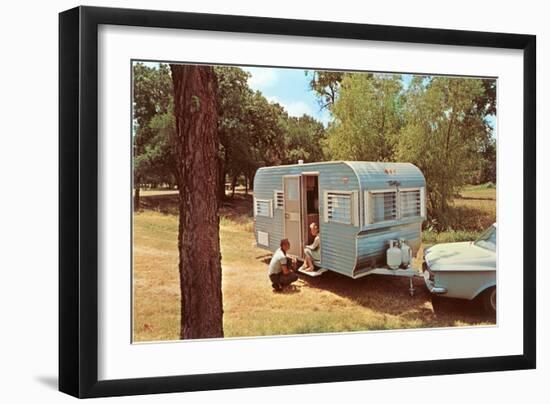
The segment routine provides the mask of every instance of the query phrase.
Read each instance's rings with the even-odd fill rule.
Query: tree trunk
[[[231,186],[232,190],[231,197],[233,200],[235,195],[235,190],[237,182],[237,175],[233,175],[232,178]]]
[[[211,66],[170,65],[174,87],[174,103],[176,123],[176,154],[178,158],[179,218],[179,230],[178,243],[180,260],[179,265],[181,297],[181,330],[180,335],[181,339],[223,337],[223,314],[221,280],[221,264],[218,207],[219,165],[218,149],[219,145],[219,135],[217,129],[217,88],[216,77]]]
[[[226,164],[222,163],[220,164],[219,175],[218,198],[221,204],[225,199],[225,186],[226,186],[225,182],[226,176],[225,165]]]
[[[134,195],[134,211],[138,211],[140,208],[140,179],[139,177],[135,177],[134,182],[134,186],[135,190]]]
[[[254,173],[252,173],[248,175],[248,179],[249,189],[251,191],[253,191],[254,187],[253,189],[253,183],[254,183],[253,179],[254,177]]]

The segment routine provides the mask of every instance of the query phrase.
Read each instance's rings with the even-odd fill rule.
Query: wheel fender
[[[492,287],[496,287],[496,281],[492,281],[494,282],[489,282],[480,287],[474,294],[471,300],[478,298],[480,295],[488,289]]]

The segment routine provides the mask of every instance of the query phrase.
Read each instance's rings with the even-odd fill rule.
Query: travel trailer
[[[320,261],[315,263],[319,270],[307,275],[317,276],[328,270],[353,278],[357,278],[374,273],[407,276],[414,276],[410,263],[420,247],[422,222],[426,219],[425,188],[425,178],[417,167],[409,163],[342,161],[325,162],[264,167],[257,170],[254,180],[254,229],[257,246],[273,252],[278,248],[281,239],[286,238],[291,242],[288,254],[302,260],[304,247],[312,241],[308,226],[313,222],[318,224],[320,231]],[[396,261],[398,253],[403,259]]]

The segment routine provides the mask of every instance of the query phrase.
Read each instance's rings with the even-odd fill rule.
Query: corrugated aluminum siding
[[[356,176],[352,169],[344,162],[329,162],[298,165],[269,167],[262,168],[257,171],[254,181],[254,197],[260,199],[274,199],[274,190],[283,190],[283,176],[300,174],[306,172],[319,172],[319,216],[321,240],[321,265],[325,268],[350,276],[352,275],[355,266],[356,246],[356,236],[360,227],[350,225],[324,222],[324,191],[355,191],[360,194],[359,184]],[[274,209],[273,218],[263,217],[256,217],[256,231],[269,232],[269,251],[275,251],[279,246],[279,242],[284,236],[284,209]]]
[[[321,265],[325,268],[350,276],[375,262],[385,263],[385,254],[388,239],[404,238],[415,252],[419,247],[421,239],[421,218],[413,218],[369,225],[364,221],[364,191],[372,190],[395,189],[388,181],[399,181],[401,188],[425,187],[425,180],[420,170],[415,166],[409,163],[361,162],[329,162],[298,165],[267,167],[258,170],[254,180],[254,197],[260,199],[273,199],[275,190],[283,190],[283,176],[299,174],[306,172],[319,172],[319,181],[320,199],[319,203],[321,243]],[[358,191],[359,211],[359,226],[324,222],[324,191]],[[279,246],[279,242],[284,236],[284,210],[275,208],[273,201],[273,218],[265,217],[256,217],[256,230],[269,233],[269,251],[275,251]]]
[[[425,180],[423,174],[417,167],[410,163],[362,162],[346,162],[357,174],[363,190],[369,190],[396,189],[388,185],[388,181],[395,180],[400,182],[400,187],[407,188],[421,187],[425,186]],[[394,173],[388,174],[385,170],[389,171]]]

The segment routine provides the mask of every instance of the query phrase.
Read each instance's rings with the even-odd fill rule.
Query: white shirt
[[[282,250],[281,248],[278,248],[274,254],[270,262],[268,271],[268,275],[281,273],[282,271],[282,265],[287,265],[287,258],[285,254]]]

